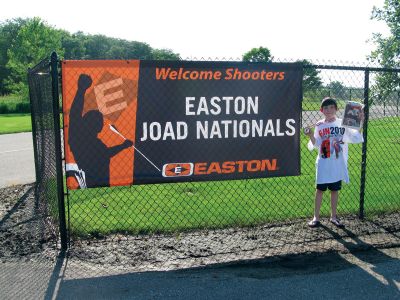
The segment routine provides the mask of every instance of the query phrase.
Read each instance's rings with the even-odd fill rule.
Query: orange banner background
[[[112,60],[106,60],[102,61],[62,61],[62,84],[64,127],[65,155],[67,164],[76,163],[75,159],[68,143],[69,139],[70,111],[73,102],[78,88],[78,80],[81,74],[89,75],[92,79],[92,83],[85,93],[82,117],[89,111],[97,110],[102,113],[104,120],[103,128],[97,137],[108,147],[111,147],[122,144],[125,138],[134,142],[135,136],[137,101],[139,70],[139,60],[126,60],[122,61]],[[111,158],[109,168],[110,172],[109,176],[110,186],[121,185],[129,185],[133,183],[134,161],[134,149],[130,147],[123,150]],[[72,177],[67,177],[67,185],[69,189],[75,189],[79,187],[78,182]],[[117,133],[110,128],[110,124],[114,126],[120,134]],[[94,158],[97,153],[93,153]]]

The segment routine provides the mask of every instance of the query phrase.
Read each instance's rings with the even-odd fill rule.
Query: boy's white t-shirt
[[[314,146],[311,141],[309,141],[308,146],[309,151],[317,148],[319,152],[316,161],[316,184],[333,183],[342,180],[347,183],[349,182],[349,178],[347,166],[348,154],[348,143],[362,143],[363,139],[362,134],[357,130],[340,126],[343,120],[336,118],[335,121],[330,122],[320,121],[320,124],[315,127],[314,137],[316,141]]]

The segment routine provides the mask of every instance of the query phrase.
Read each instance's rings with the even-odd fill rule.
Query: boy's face
[[[323,106],[321,109],[322,112],[326,118],[332,118],[336,116],[337,109],[336,108],[334,104],[330,104],[332,105]]]

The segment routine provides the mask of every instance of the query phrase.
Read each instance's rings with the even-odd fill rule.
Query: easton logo
[[[162,173],[163,177],[173,177],[188,176],[192,176],[194,167],[193,163],[168,163],[170,164],[165,164],[163,167]]]

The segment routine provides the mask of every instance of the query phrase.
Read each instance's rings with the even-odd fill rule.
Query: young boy
[[[336,117],[337,109],[337,103],[335,99],[328,97],[322,100],[320,110],[323,114],[325,118],[316,124],[315,131],[311,130],[305,130],[305,133],[310,139],[308,146],[309,151],[318,148],[319,152],[316,161],[316,188],[315,199],[314,218],[308,224],[309,227],[316,227],[320,225],[320,211],[323,194],[329,188],[331,195],[331,216],[330,220],[336,227],[345,227],[337,218],[337,207],[339,192],[342,180],[348,184],[349,178],[347,166],[348,154],[348,143],[363,143],[363,138],[359,130],[347,128],[341,126],[342,120]]]

